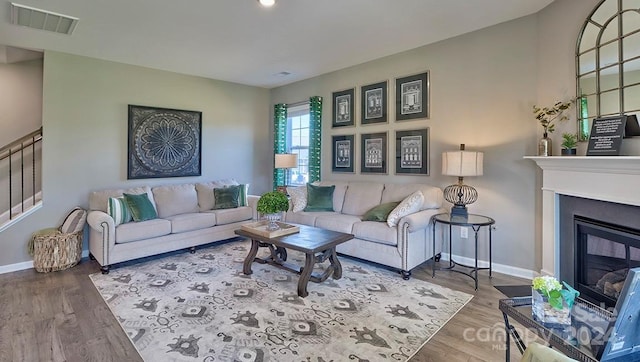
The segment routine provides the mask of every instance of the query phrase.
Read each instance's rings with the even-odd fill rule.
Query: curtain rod
[[[293,103],[284,103],[288,106],[286,107],[294,107],[306,104],[308,104],[311,102],[308,100],[304,101],[301,101]]]

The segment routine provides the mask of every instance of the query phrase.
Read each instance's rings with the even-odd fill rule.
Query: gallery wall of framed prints
[[[357,94],[356,87],[332,92],[332,129],[341,130],[346,127],[353,127],[354,131],[347,134],[332,134],[332,173],[356,173],[356,162],[361,174],[391,174],[390,166],[394,168],[393,175],[429,175],[429,127],[413,123],[428,119],[430,111],[430,89],[429,70],[417,73],[398,77],[391,83],[393,90],[389,91],[390,82],[386,80],[368,83],[360,86]],[[393,125],[388,118],[394,117]],[[395,98],[391,103],[390,94]],[[359,105],[355,106],[358,98]]]

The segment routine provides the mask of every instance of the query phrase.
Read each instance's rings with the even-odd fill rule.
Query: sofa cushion
[[[253,212],[252,207],[247,206],[228,209],[222,209],[205,211],[205,213],[214,213],[216,216],[216,225],[223,225],[247,220],[251,220],[253,216]]]
[[[411,194],[417,191],[421,191],[423,193],[424,199],[421,210],[428,209],[436,209],[441,207],[443,202],[442,189],[424,184],[385,184],[383,193],[382,194],[381,203],[385,203],[395,201],[401,201]]]
[[[237,181],[230,179],[223,180],[219,180],[205,183],[196,183],[195,187],[197,192],[199,211],[212,210],[215,204],[215,200],[213,192],[214,188],[222,188],[226,186],[233,185],[238,185]]]
[[[319,216],[328,215],[335,215],[338,213],[332,212],[306,212],[302,211],[300,212],[287,212],[285,215],[285,221],[291,223],[307,225],[311,226],[315,226],[315,221]]]
[[[329,215],[323,215],[317,217],[315,223],[315,227],[346,233],[352,233],[352,226],[356,223],[362,220],[358,217],[349,215],[339,214],[333,214]]]
[[[122,224],[116,227],[116,243],[125,243],[145,239],[171,234],[171,221],[164,219],[155,219],[139,222]]]
[[[371,221],[363,221],[354,224],[353,226],[352,233],[356,238],[387,245],[396,246],[397,244],[397,227],[392,228],[388,227],[386,223],[375,222]]]
[[[130,211],[123,197],[112,197],[108,199],[107,213],[114,221],[115,226],[132,221],[133,219]]]
[[[89,196],[89,210],[96,210],[101,211],[106,213],[107,209],[108,199],[111,197],[121,197],[124,193],[135,194],[147,193],[151,201],[155,206],[155,202],[151,190],[147,185],[143,187],[138,187],[126,189],[113,189],[97,191],[91,192]]]
[[[333,206],[333,193],[335,189],[335,186],[315,186],[311,184],[307,184],[307,205],[303,211],[334,211]]]
[[[176,233],[202,229],[215,226],[216,224],[216,215],[213,213],[208,213],[204,212],[202,213],[195,213],[183,214],[171,216],[167,218],[171,223],[171,232],[175,234]]]
[[[384,184],[371,182],[350,182],[346,192],[344,202],[342,209],[343,214],[362,216],[370,209],[380,204]],[[391,200],[395,202],[400,200]]]
[[[319,186],[336,186],[333,195],[333,211],[338,212],[342,212],[342,210],[346,192],[349,184],[345,182],[323,181],[318,182],[314,182],[313,184]]]
[[[215,203],[212,209],[224,209],[237,208],[239,205],[240,190],[241,186],[239,185],[234,185],[221,188],[214,188],[213,192],[214,194]]]
[[[193,213],[198,211],[198,203],[196,190],[194,184],[178,184],[176,185],[170,185],[155,187],[152,190],[156,204],[157,213],[159,218],[166,218],[175,215],[189,213]]]
[[[416,191],[404,199],[397,207],[392,210],[387,219],[387,226],[392,227],[397,226],[398,221],[403,217],[410,214],[420,211],[424,201],[424,197],[421,191]]]
[[[154,206],[146,193],[138,194],[132,194],[124,193],[123,195],[125,201],[134,221],[137,222],[145,221],[154,219],[158,217],[157,212]]]
[[[388,202],[390,203],[385,203],[374,207],[366,212],[362,218],[363,221],[369,221],[386,222],[388,217],[391,212],[401,202]]]

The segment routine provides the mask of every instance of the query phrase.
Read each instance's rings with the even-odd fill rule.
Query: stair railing
[[[0,180],[6,177],[8,186],[8,208],[0,210],[1,215],[5,210],[8,211],[8,220],[11,220],[25,211],[25,203],[27,203],[27,207],[32,207],[37,203],[36,196],[39,192],[36,188],[36,174],[40,169],[37,164],[36,155],[36,146],[42,142],[42,128],[39,129],[24,136],[0,148],[0,165],[7,165],[8,171],[6,175],[0,175]],[[31,167],[30,194],[26,194],[25,187],[29,181],[26,179],[25,170],[25,166],[29,167],[29,162]],[[20,194],[20,201],[14,205],[15,192]],[[14,177],[19,173],[19,185],[14,185]],[[14,162],[20,164],[19,170],[14,170]],[[31,154],[30,160],[27,160],[28,154],[25,158],[25,151]],[[19,210],[14,210],[15,207],[19,207]],[[19,190],[14,189],[18,186]]]

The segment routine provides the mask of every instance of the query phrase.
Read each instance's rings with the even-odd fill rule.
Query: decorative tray
[[[261,221],[245,224],[241,226],[241,229],[251,233],[265,237],[270,238],[287,235],[299,232],[300,228],[297,226],[280,222],[276,222],[280,228],[276,230],[270,231],[266,229],[270,221],[264,220]]]

